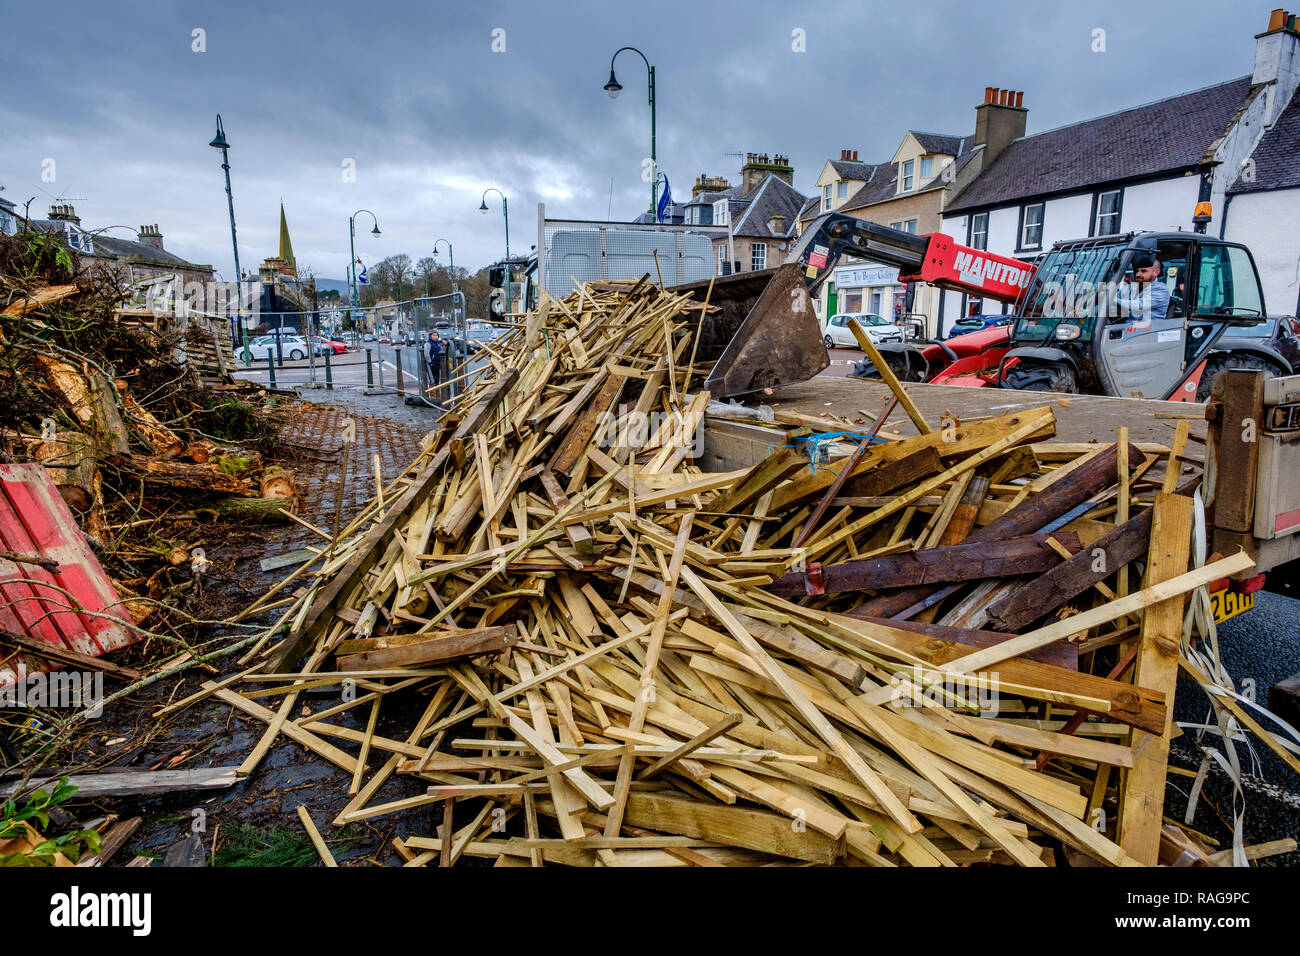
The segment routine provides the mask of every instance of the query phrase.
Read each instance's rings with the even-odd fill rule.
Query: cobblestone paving
[[[292,408],[289,421],[281,434],[282,440],[293,445],[301,458],[295,478],[300,492],[299,516],[326,530],[331,530],[336,505],[344,423],[350,416],[356,423],[356,444],[351,455],[344,495],[343,520],[345,524],[376,493],[375,455],[385,484],[399,473],[420,453],[422,437],[437,426],[437,409],[407,406],[399,397],[390,395],[366,396],[361,389],[340,389],[332,391],[314,390],[303,392],[303,401]],[[321,542],[321,537],[300,525],[287,526],[275,554]]]

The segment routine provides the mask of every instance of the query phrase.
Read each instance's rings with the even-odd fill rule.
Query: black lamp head
[[[622,89],[616,78],[613,68],[611,68],[609,80],[604,88],[612,100],[616,98]]]
[[[229,144],[225,136],[224,130],[220,115],[218,113],[217,120],[216,134],[209,145],[218,149],[225,149],[229,148]]]

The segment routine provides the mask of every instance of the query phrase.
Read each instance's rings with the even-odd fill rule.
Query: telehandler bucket
[[[751,394],[775,386],[806,381],[828,367],[830,362],[800,264],[792,261],[775,269],[733,275],[712,280],[704,280],[675,287],[674,292],[688,292],[702,304],[708,297],[709,313],[701,318],[697,363],[715,363],[704,384],[715,400]]]

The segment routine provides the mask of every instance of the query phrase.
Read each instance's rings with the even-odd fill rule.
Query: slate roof
[[[952,177],[956,176],[973,158],[981,153],[983,146],[972,147],[968,143],[963,152],[954,159]],[[915,192],[925,192],[946,187],[952,180],[946,178],[942,169],[930,182],[920,188]]]
[[[788,238],[794,234],[798,217],[808,198],[774,174],[768,174],[747,199],[740,219],[734,219],[733,234],[737,236],[781,239]],[[771,231],[769,221],[771,217],[778,214],[784,217],[784,231],[778,234]],[[733,202],[733,218],[737,204]]]
[[[964,148],[973,137],[953,136],[954,135],[926,133],[912,130],[910,132],[927,152],[954,156],[959,156]]]
[[[1213,86],[1013,141],[963,192],[946,214],[1006,203],[1032,196],[1084,190],[1100,184],[1194,167],[1202,161],[1208,147],[1223,134],[1247,98],[1251,78],[1243,77]]]
[[[92,255],[100,258],[119,259],[180,268],[206,268],[208,266],[191,262],[166,250],[133,240],[124,239],[91,230],[77,230],[89,236],[92,242]],[[31,228],[47,233],[62,235],[66,233],[66,220],[31,220]]]
[[[848,180],[855,180],[864,181],[869,180],[874,164],[851,161],[831,160],[830,164],[840,178]]]
[[[819,212],[821,204],[821,199],[817,196],[812,196],[803,205],[798,214],[800,220],[815,218]]]
[[[1269,130],[1264,133],[1250,157],[1254,160],[1253,181],[1246,181],[1241,175],[1228,190],[1229,194],[1256,192],[1300,187],[1300,95],[1293,94],[1289,103]]]
[[[841,212],[862,207],[877,202],[895,197],[897,190],[897,167],[888,161],[884,163],[875,164],[872,176],[863,186],[838,208]]]

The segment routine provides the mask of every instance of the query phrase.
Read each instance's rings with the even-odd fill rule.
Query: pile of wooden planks
[[[709,405],[692,352],[702,304],[642,281],[582,288],[563,301],[547,300],[487,356],[490,366],[430,436],[424,452],[347,527],[246,614],[275,606],[282,614],[240,672],[166,709],[213,695],[269,726],[240,772],[250,774],[281,732],[350,775],[352,798],[336,825],[424,808],[441,811],[436,833],[394,841],[409,866],[484,858],[498,865],[955,865],[1155,864],[1159,858],[1166,763],[1185,594],[1250,564],[1238,555],[1189,570],[1193,471],[1187,468],[1185,422],[1171,448],[1056,444],[1050,407],[932,428],[901,393],[870,426],[808,418],[772,425],[772,453],[752,466],[722,473],[701,470],[698,432]],[[345,685],[342,703],[298,717],[300,692]],[[900,402],[921,434],[889,440],[881,427]],[[395,775],[419,780],[426,792],[395,800],[380,793]],[[414,695],[419,716],[393,732],[388,716]]]

